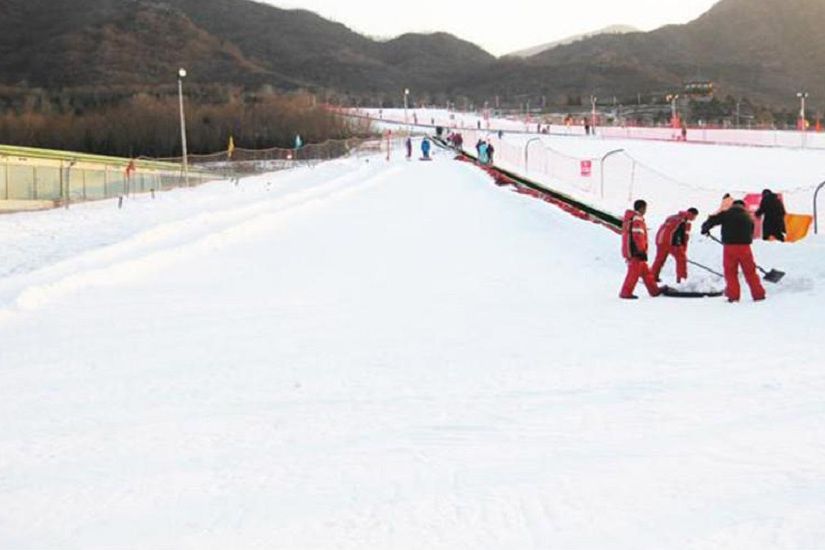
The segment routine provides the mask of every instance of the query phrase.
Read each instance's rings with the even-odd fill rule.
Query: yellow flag
[[[228,158],[231,160],[233,153],[235,149],[234,139],[233,136],[230,136],[228,146]]]

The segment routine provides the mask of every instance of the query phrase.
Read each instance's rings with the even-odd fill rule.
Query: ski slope
[[[0,548],[503,549],[814,549],[825,541],[825,376],[820,322],[825,301],[825,240],[813,238],[793,246],[757,243],[757,259],[790,273],[763,303],[648,299],[629,304],[616,298],[624,273],[616,234],[495,184],[483,172],[440,151],[433,163],[354,158],[243,180],[238,187],[226,181],[127,201],[120,211],[111,200],[52,212],[0,216]],[[714,244],[696,238],[694,257],[719,268],[722,254]]]

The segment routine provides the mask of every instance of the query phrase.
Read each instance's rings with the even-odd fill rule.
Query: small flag
[[[230,136],[228,146],[227,155],[228,153],[228,157],[231,161],[235,148],[234,140],[233,136]]]

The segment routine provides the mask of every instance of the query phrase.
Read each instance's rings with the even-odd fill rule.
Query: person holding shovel
[[[656,258],[651,269],[655,279],[659,282],[662,269],[669,256],[673,256],[676,262],[677,284],[688,278],[688,270],[687,251],[692,223],[700,212],[695,208],[690,208],[686,211],[682,211],[667,218],[665,222],[660,228],[656,236],[657,252]]]
[[[730,209],[709,217],[702,226],[701,231],[703,235],[709,235],[712,228],[721,224],[722,240],[724,247],[724,272],[726,283],[725,295],[730,303],[739,302],[741,293],[739,278],[740,267],[752,294],[753,301],[763,301],[766,297],[766,292],[757,274],[755,262],[751,247],[753,240],[754,222],[743,201],[735,200]]]

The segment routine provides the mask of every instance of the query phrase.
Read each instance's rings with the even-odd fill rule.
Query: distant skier
[[[487,145],[487,163],[492,166],[494,163],[494,157],[495,149],[492,143],[490,141]]]
[[[412,159],[413,147],[412,139],[408,136],[405,141],[406,150],[407,154],[407,158],[408,160]]]
[[[431,143],[430,143],[429,139],[425,137],[422,141],[421,148],[422,153],[423,157],[422,160],[430,160]]]
[[[672,255],[676,262],[677,284],[688,278],[687,262],[687,251],[692,223],[697,217],[699,212],[695,207],[669,217],[660,228],[656,236],[657,255],[651,269],[654,278],[659,282],[662,269],[668,257]]]
[[[584,118],[583,120],[584,130],[585,128],[585,133],[588,137],[591,133],[591,128],[590,123],[588,119]]]
[[[628,271],[619,298],[631,300],[639,299],[633,293],[640,277],[642,279],[649,293],[653,297],[659,296],[661,292],[648,266],[648,233],[644,215],[647,209],[647,203],[643,200],[637,200],[634,204],[634,209],[626,211],[623,222],[622,237],[622,252],[628,266]]]
[[[710,217],[702,224],[701,233],[707,235],[714,226],[721,225],[722,229],[722,241],[724,245],[724,273],[726,281],[726,295],[730,303],[739,302],[741,292],[739,280],[740,267],[749,286],[753,300],[760,301],[765,299],[766,293],[756,272],[756,266],[751,247],[754,229],[754,222],[743,201],[738,200],[733,203],[730,209]]]
[[[763,217],[762,231],[764,240],[770,240],[774,239],[783,242],[785,241],[786,226],[785,221],[786,211],[780,198],[769,189],[765,189],[762,194],[762,199],[759,208],[755,214],[758,217]]]
[[[489,158],[488,153],[489,147],[487,142],[482,141],[479,146],[478,151],[479,149],[479,155],[478,159],[481,164],[486,165],[489,163]]]
[[[294,147],[296,150],[300,149],[303,145],[303,141],[301,136],[299,135],[301,134],[296,134],[294,142]]]

